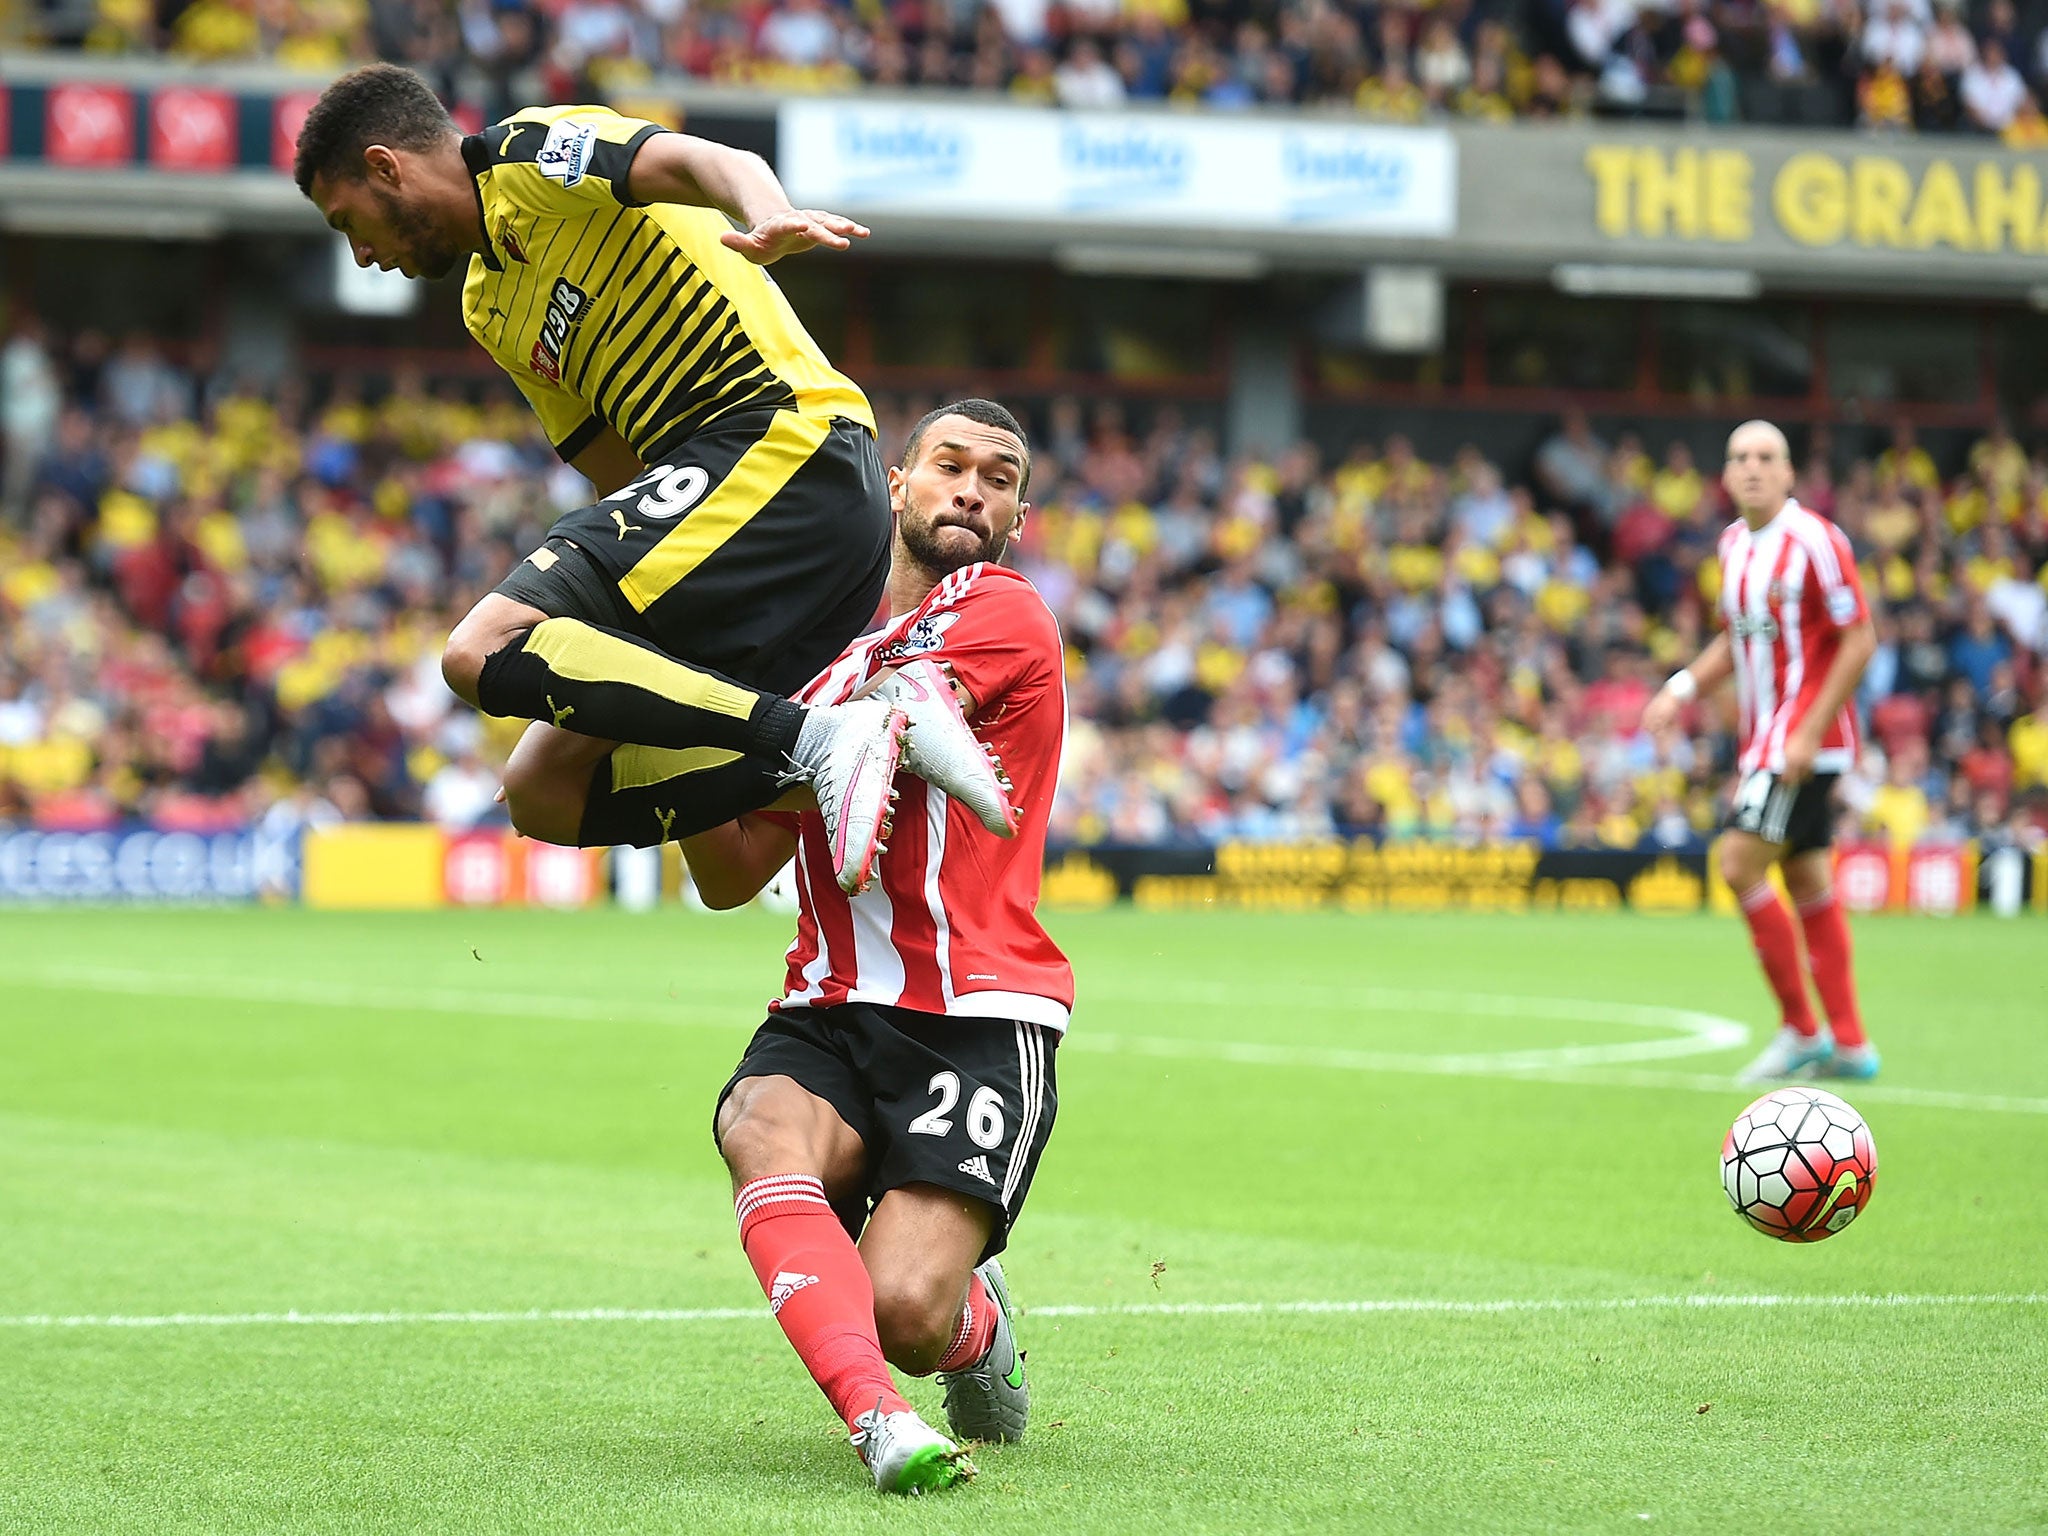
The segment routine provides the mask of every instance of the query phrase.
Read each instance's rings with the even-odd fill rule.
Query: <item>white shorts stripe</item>
[[[1044,1049],[1042,1029],[1038,1024],[1019,1022],[1016,1026],[1020,1063],[1021,1092],[1023,1096],[1022,1117],[1011,1148],[1010,1159],[1001,1193],[1001,1204],[1008,1210],[1026,1169],[1030,1149],[1034,1143],[1042,1110],[1044,1087]]]

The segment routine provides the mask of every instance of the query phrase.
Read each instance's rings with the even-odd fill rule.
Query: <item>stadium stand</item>
[[[1710,832],[1732,742],[1719,706],[1696,708],[1687,733],[1651,740],[1636,728],[1642,701],[1700,640],[1724,509],[1712,472],[1680,442],[1646,443],[1567,414],[1526,464],[1494,464],[1473,447],[1429,464],[1399,435],[1357,442],[1327,462],[1306,442],[1271,458],[1230,460],[1170,408],[1058,399],[1032,424],[1039,449],[1032,520],[1018,560],[1059,613],[1069,646],[1074,725],[1054,830],[1072,843],[1304,839],[1333,833],[1474,843],[1511,836],[1561,847],[1698,848]],[[5,459],[0,567],[0,820],[75,830],[136,816],[187,828],[422,816],[456,828],[498,819],[495,772],[518,724],[480,721],[445,693],[436,663],[449,623],[584,492],[502,386],[337,376],[265,397],[145,336],[51,335],[22,321],[0,347]],[[1898,844],[1968,837],[2040,847],[2048,833],[2048,460],[1998,428],[1944,467],[1901,424],[1885,452],[1832,473],[1824,435],[1809,444],[1801,497],[1837,520],[1855,543],[1882,639],[1863,690],[1870,746],[1845,798],[1847,816]],[[882,400],[888,447],[930,401]]]
[[[1377,6],[1328,0],[1256,5],[1242,0],[870,0],[692,5],[666,0],[41,0],[25,9],[29,35],[45,44],[114,53],[163,52],[201,61],[256,60],[317,72],[380,56],[410,64],[491,117],[513,104],[515,81],[559,101],[641,86],[660,75],[779,90],[942,88],[1004,94],[1021,101],[1096,108],[1151,101],[1226,109],[1294,105],[1349,109],[1376,119],[1643,116],[1995,135],[2016,148],[2048,144],[2040,97],[2048,64],[2039,14],[2007,0],[1684,0],[1638,5],[1626,0],[1545,0],[1518,6],[1487,0]]]

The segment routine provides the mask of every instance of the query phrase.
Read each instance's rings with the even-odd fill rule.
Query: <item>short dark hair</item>
[[[904,445],[901,464],[906,469],[914,465],[921,450],[923,439],[931,426],[946,416],[956,416],[1007,432],[1016,437],[1025,450],[1025,462],[1019,485],[1020,497],[1028,487],[1031,463],[1031,452],[1025,430],[1013,413],[999,403],[976,397],[943,405],[927,413],[911,428]]]
[[[329,85],[306,116],[296,144],[294,175],[298,188],[309,196],[314,179],[361,181],[365,175],[363,153],[372,143],[413,150],[430,150],[456,129],[445,107],[419,75],[396,65],[379,62],[350,71]]]

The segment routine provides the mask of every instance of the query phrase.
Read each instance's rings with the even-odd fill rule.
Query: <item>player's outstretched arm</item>
[[[712,910],[725,910],[742,906],[760,892],[797,851],[796,833],[766,817],[750,814],[680,841],[681,850],[700,897]]]
[[[1725,631],[1717,634],[1688,667],[1675,674],[1645,707],[1642,723],[1644,729],[1653,732],[1661,731],[1674,722],[1683,706],[1695,698],[1711,691],[1732,675],[1733,667],[1729,640]]]
[[[812,248],[847,249],[854,238],[865,238],[870,230],[850,219],[820,210],[794,208],[774,172],[759,155],[685,134],[660,132],[647,139],[636,154],[628,177],[630,196],[640,203],[664,202],[715,208],[744,227],[722,237],[723,244],[763,266],[784,256]]]

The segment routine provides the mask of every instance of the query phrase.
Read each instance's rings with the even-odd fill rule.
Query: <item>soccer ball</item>
[[[1840,1097],[1816,1088],[1789,1085],[1761,1096],[1739,1114],[1724,1141],[1720,1163],[1724,1189],[1734,1210],[1759,1231],[1786,1242],[1818,1242],[1840,1232],[1859,1215],[1871,1199],[1877,1168],[1874,1142],[1864,1118]]]

